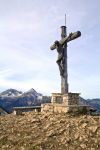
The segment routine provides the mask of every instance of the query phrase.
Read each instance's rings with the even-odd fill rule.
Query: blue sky
[[[33,87],[36,90],[41,93],[51,95],[52,92],[60,92],[60,79],[58,67],[56,63],[57,55],[57,51],[50,51],[50,46],[55,40],[60,39],[60,26],[64,25],[64,15],[66,12],[67,21],[68,33],[73,32],[80,30],[82,34],[81,37],[73,41],[68,44],[68,72],[69,92],[77,92],[81,93],[81,96],[85,98],[100,98],[100,41],[100,0],[93,1],[89,0],[49,0],[0,0],[0,92],[9,88],[14,88],[18,90],[26,91]]]

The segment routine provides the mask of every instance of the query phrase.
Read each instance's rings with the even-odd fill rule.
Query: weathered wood
[[[63,66],[64,70],[64,74],[65,75],[61,76],[61,93],[63,94],[68,93],[68,76],[67,63],[67,43],[65,43],[63,47],[64,51],[63,54],[64,62]],[[67,38],[67,33],[66,28],[67,30],[66,26],[61,26],[61,37],[62,41],[66,36]]]
[[[49,48],[52,50],[56,49],[58,53],[58,58],[56,62],[57,62],[59,68],[61,79],[61,93],[64,94],[68,93],[68,79],[67,64],[67,43],[81,36],[81,32],[79,31],[72,33],[70,33],[67,37],[66,26],[61,26],[61,40],[59,41],[55,41],[54,44]]]
[[[69,42],[81,36],[81,32],[80,31],[76,31],[78,32],[70,33],[69,36],[67,36],[59,41],[60,44],[63,45],[67,42]],[[52,50],[54,50],[56,48],[55,43],[49,48]]]
[[[17,115],[21,115],[23,111],[29,111],[34,110],[36,112],[40,112],[41,110],[41,106],[29,106],[25,107],[13,107],[13,114]]]
[[[40,106],[26,106],[22,107],[13,107],[13,109],[19,110],[32,109],[38,109],[42,107]]]

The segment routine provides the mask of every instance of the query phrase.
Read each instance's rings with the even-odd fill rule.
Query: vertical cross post
[[[67,63],[67,41],[64,45],[64,76],[61,76],[61,93],[64,94],[68,93],[68,76]],[[65,38],[67,36],[66,27],[67,26],[61,26],[61,39]]]

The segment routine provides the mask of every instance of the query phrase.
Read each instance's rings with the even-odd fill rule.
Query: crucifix
[[[58,58],[56,62],[57,62],[59,68],[61,79],[61,93],[64,94],[68,93],[68,78],[67,63],[67,43],[81,36],[81,32],[79,31],[72,33],[70,33],[67,37],[66,32],[66,26],[61,26],[61,39],[59,42],[58,40],[54,42],[54,44],[49,48],[52,50],[56,49],[58,53]]]

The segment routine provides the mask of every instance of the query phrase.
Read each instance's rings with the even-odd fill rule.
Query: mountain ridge
[[[44,96],[40,93],[39,93],[33,88],[32,88],[29,90],[25,92],[19,91],[15,89],[11,89],[11,88],[7,90],[0,93],[0,106],[4,108],[6,108],[4,109],[8,111],[7,112],[11,113],[13,109],[13,107],[17,107],[30,106],[35,106],[39,105],[38,106],[42,104],[40,103],[49,103],[47,102],[51,103],[50,102],[51,97],[49,96]],[[79,104],[84,105],[88,105],[92,107],[98,111],[96,112],[100,112],[100,99],[89,99],[85,100],[84,98],[80,97],[79,102]]]
[[[28,91],[24,92],[18,91],[14,89],[9,89],[1,93],[0,94],[0,106],[4,108],[6,108],[4,109],[8,111],[7,112],[11,113],[13,109],[13,107],[29,106],[33,106],[40,105],[41,103],[42,98],[42,94],[41,94],[37,92],[32,88],[33,89],[31,89]]]

